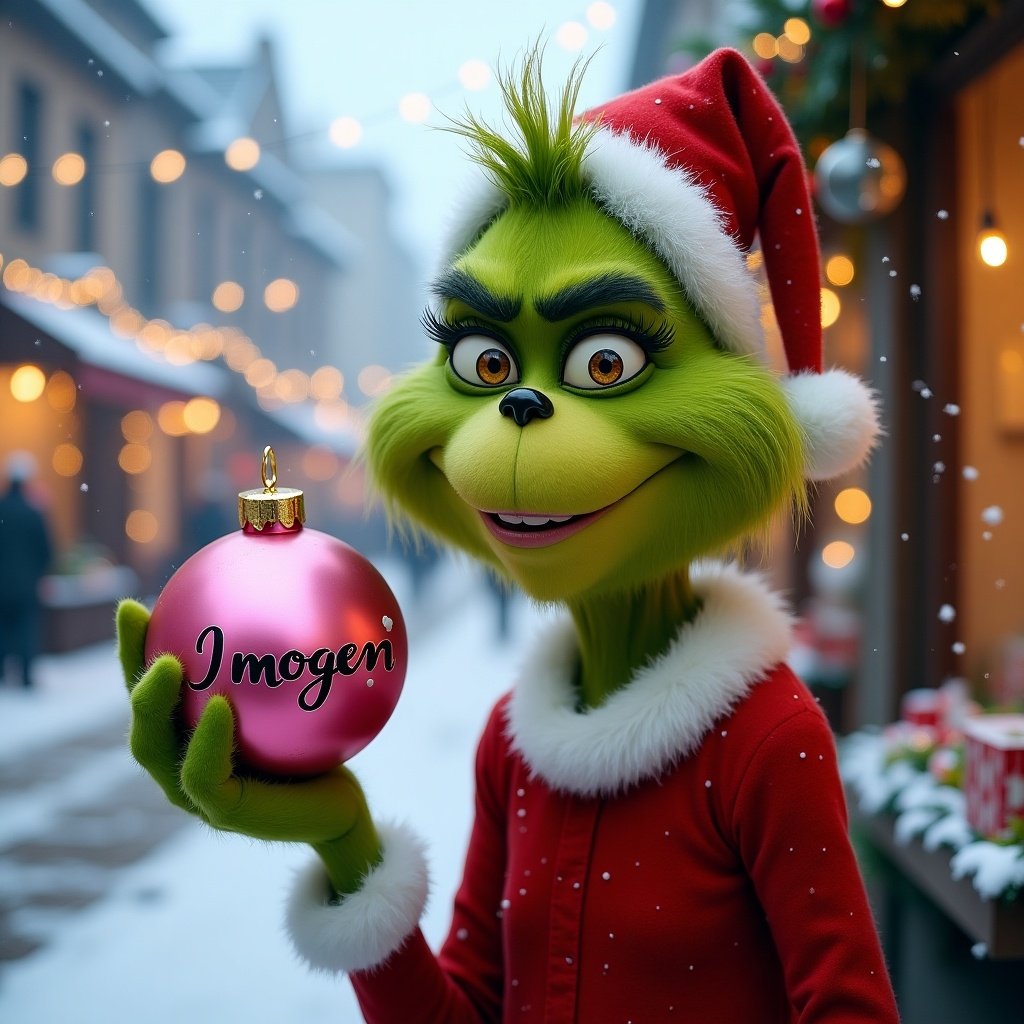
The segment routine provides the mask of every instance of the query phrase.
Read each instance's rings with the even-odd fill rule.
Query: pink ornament
[[[186,727],[194,728],[209,697],[220,693],[228,698],[235,712],[238,753],[245,767],[278,776],[306,776],[323,773],[352,757],[375,737],[393,713],[401,692],[407,664],[407,636],[401,613],[391,589],[370,562],[348,545],[321,532],[303,527],[302,492],[276,488],[276,466],[266,488],[240,494],[241,530],[212,542],[187,560],[172,577],[156,601],[146,640],[147,661],[166,651],[177,656],[185,670],[181,707]]]
[[[811,9],[817,20],[823,25],[830,28],[840,27],[848,18],[852,11],[853,5],[852,0],[812,0]]]

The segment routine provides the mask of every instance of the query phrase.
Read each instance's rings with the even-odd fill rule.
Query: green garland
[[[850,125],[850,54],[858,46],[864,54],[868,127],[872,126],[881,108],[905,101],[912,83],[953,53],[955,43],[970,27],[1000,10],[1000,0],[910,0],[902,7],[890,8],[878,0],[853,0],[850,14],[840,25],[830,27],[819,22],[805,0],[749,0],[749,18],[737,28],[736,45],[766,72],[766,79],[780,100],[806,153],[815,158],[828,143],[842,136]],[[789,63],[778,57],[766,62],[754,56],[750,43],[758,32],[780,37],[787,19],[802,18],[811,29],[811,38],[799,63]],[[707,52],[707,40],[690,38],[679,49],[692,54]]]

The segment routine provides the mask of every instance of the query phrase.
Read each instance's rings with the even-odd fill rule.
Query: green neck
[[[637,670],[665,651],[683,624],[693,619],[700,609],[700,600],[694,593],[687,569],[653,582],[639,590],[585,599],[569,605],[579,637],[580,654],[578,681],[581,706],[598,707],[617,689],[626,684]]]

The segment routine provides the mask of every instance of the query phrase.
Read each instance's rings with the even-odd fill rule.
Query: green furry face
[[[763,528],[777,507],[801,495],[801,444],[797,426],[773,377],[751,359],[719,350],[692,312],[673,277],[651,253],[589,201],[557,209],[510,208],[437,282],[443,307],[430,328],[442,343],[438,358],[403,378],[379,404],[370,423],[367,451],[374,478],[387,501],[415,524],[493,566],[540,600],[567,600],[638,588]],[[512,517],[581,517],[543,526],[502,522]],[[515,389],[530,389],[535,395],[505,397]]]

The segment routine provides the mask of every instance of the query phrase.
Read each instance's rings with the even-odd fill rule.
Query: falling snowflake
[[[952,644],[951,649],[955,654],[960,655],[965,654],[966,646],[962,641],[958,641]]]
[[[909,289],[909,292],[912,298],[915,302],[919,300],[922,294],[922,290],[920,286],[916,284],[912,284]]]
[[[1003,511],[1001,507],[996,505],[992,505],[984,509],[981,514],[981,518],[987,525],[994,526],[1001,524],[1003,520]]]
[[[976,480],[979,476],[979,472],[976,467],[969,465],[963,467],[962,473],[963,478],[970,481]]]
[[[938,614],[939,620],[945,623],[953,622],[956,617],[956,610],[951,604],[943,604],[940,608]]]
[[[938,219],[943,220],[947,220],[949,217],[949,212],[944,209],[940,209],[936,215]]]
[[[958,416],[960,413],[960,406],[954,403],[948,403],[942,408],[944,413],[950,416]]]

